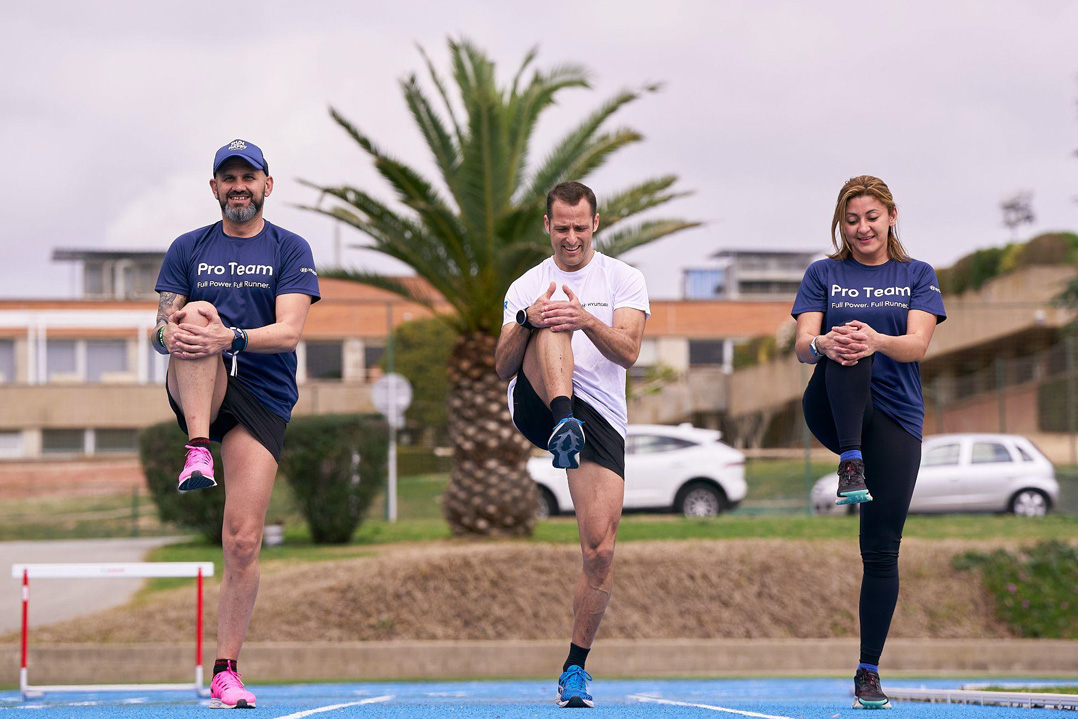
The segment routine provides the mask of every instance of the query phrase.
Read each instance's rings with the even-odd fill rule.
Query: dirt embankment
[[[263,573],[260,592],[247,641],[299,641],[506,639],[564,639],[571,625],[571,600],[580,561],[577,547],[517,543],[447,544],[393,548],[373,557],[340,561],[269,566]],[[815,638],[856,636],[860,562],[855,541],[728,540],[623,543],[616,552],[614,593],[599,635],[606,638]],[[991,601],[975,573],[954,571],[951,557],[975,545],[966,542],[906,540],[902,553],[902,591],[892,628],[892,637],[972,638],[1005,637],[1009,632],[992,614]],[[34,642],[161,642],[190,640],[194,617],[190,587],[151,594],[127,607],[35,630]],[[217,578],[207,586],[207,635],[215,634]]]

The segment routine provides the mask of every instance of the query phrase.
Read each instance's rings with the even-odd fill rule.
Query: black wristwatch
[[[516,315],[516,321],[519,325],[528,330],[534,330],[535,326],[531,324],[528,318],[526,309],[519,309]]]

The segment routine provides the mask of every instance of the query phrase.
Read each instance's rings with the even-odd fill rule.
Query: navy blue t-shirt
[[[823,312],[822,334],[834,327],[855,320],[863,322],[882,334],[893,336],[906,335],[908,310],[919,310],[935,315],[939,324],[947,318],[935,271],[928,263],[916,260],[905,262],[891,260],[879,266],[865,266],[852,259],[843,260],[823,259],[810,265],[801,283],[792,311],[794,318],[805,312]],[[919,364],[898,362],[878,352],[873,363],[871,390],[874,407],[892,418],[919,440],[922,436],[924,411]]]
[[[207,301],[215,306],[225,326],[251,329],[273,324],[276,320],[275,307],[277,295],[298,293],[312,296],[312,303],[320,299],[317,276],[310,246],[304,239],[267,221],[259,234],[249,238],[232,237],[224,234],[221,221],[182,235],[173,242],[166,254],[155,289],[159,292],[173,292],[186,296],[189,301]],[[267,408],[287,421],[298,398],[296,379],[297,358],[295,352],[273,354],[243,353],[237,377]],[[232,361],[226,357],[226,366]]]

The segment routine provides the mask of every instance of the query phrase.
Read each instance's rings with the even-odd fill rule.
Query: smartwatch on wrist
[[[526,309],[519,309],[516,315],[516,321],[519,325],[528,330],[534,330],[535,326],[531,324],[528,318]]]
[[[243,330],[236,327],[230,327],[234,334],[234,338],[231,347],[232,354],[237,354],[246,349],[247,343],[247,338]]]
[[[811,353],[814,357],[818,357],[822,356],[822,352],[817,348],[817,340],[819,339],[819,335],[812,338],[809,345]]]

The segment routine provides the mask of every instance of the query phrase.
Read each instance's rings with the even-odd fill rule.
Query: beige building
[[[173,417],[162,391],[168,359],[152,350],[147,339],[155,323],[156,298],[137,299],[0,300],[0,458],[67,457],[135,452],[138,429]],[[704,301],[655,301],[634,377],[639,382],[648,376],[649,368],[666,367],[678,378],[661,388],[667,399],[644,398],[630,412],[634,421],[680,421],[702,411],[713,414],[721,409],[734,345],[746,339],[774,334],[779,326],[788,322],[789,300],[756,302]],[[369,397],[370,383],[380,375],[379,365],[391,326],[430,315],[427,309],[380,290],[349,282],[322,279],[322,300],[313,306],[298,352],[299,414],[373,410]],[[123,274],[121,267],[104,263],[92,271],[114,278]]]

